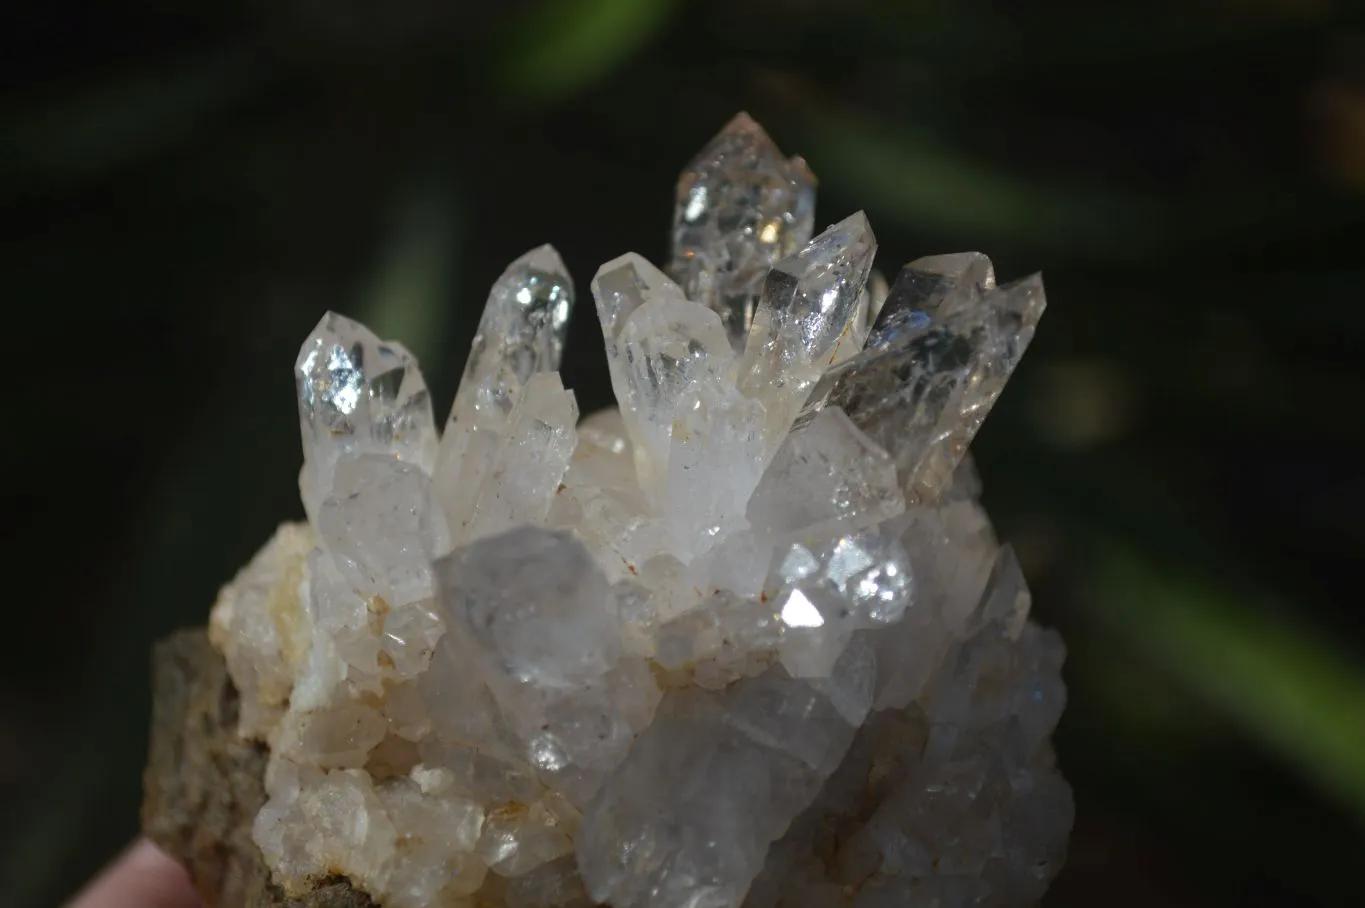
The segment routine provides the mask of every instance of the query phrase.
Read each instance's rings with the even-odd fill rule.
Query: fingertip
[[[185,869],[149,840],[139,839],[84,888],[67,908],[201,908],[202,904]]]

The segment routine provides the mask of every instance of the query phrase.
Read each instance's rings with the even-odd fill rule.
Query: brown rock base
[[[264,747],[240,740],[236,733],[238,696],[221,656],[211,648],[203,628],[179,632],[155,645],[153,656],[154,699],[148,764],[144,774],[143,830],[148,837],[186,866],[207,908],[377,908],[370,898],[344,881],[322,881],[314,891],[299,899],[286,897],[271,881],[259,851],[250,836],[252,821],[265,799],[263,780],[268,753]]]

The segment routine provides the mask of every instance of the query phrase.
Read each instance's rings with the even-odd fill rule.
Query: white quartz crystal
[[[293,897],[338,874],[388,908],[847,908],[1025,906],[1036,902],[1061,864],[1072,815],[1069,789],[1054,768],[1049,739],[1065,701],[1061,638],[1029,621],[1030,598],[1017,559],[995,539],[966,448],[1030,340],[1045,302],[1038,277],[997,286],[989,258],[974,252],[913,260],[890,287],[871,270],[876,242],[861,212],[811,238],[814,177],[741,114],[689,166],[680,185],[668,276],[634,253],[603,264],[591,284],[619,407],[583,418],[558,372],[574,291],[563,261],[546,245],[514,261],[493,286],[444,433],[436,434],[425,384],[410,353],[331,313],[305,342],[296,367],[304,456],[300,485],[308,524],[285,524],[219,596],[210,632],[241,695],[238,733],[270,745],[267,793],[252,833],[278,886]]]

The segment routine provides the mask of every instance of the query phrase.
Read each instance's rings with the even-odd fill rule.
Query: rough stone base
[[[325,881],[303,899],[288,898],[271,883],[260,853],[250,836],[252,820],[264,801],[263,779],[267,756],[266,748],[241,741],[236,734],[238,696],[221,656],[211,648],[204,629],[180,631],[153,647],[154,700],[148,764],[144,774],[143,830],[148,837],[186,866],[207,908],[377,908],[369,897],[343,881]]]

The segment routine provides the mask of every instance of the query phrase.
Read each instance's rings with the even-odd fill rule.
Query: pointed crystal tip
[[[633,251],[603,264],[598,270],[590,285],[596,304],[605,339],[609,345],[613,343],[624,325],[626,318],[650,296],[665,295],[685,298],[681,288],[648,260]]]
[[[430,469],[435,457],[437,438],[428,392],[413,355],[399,343],[379,340],[365,325],[330,310],[324,315],[301,348],[294,368],[305,465],[300,487],[305,506],[311,516],[330,491],[333,468],[340,457],[361,453],[382,453]]]
[[[379,376],[402,365],[409,356],[398,344],[384,344],[365,325],[331,310],[325,313],[301,348],[295,364],[295,370],[301,414],[305,420],[322,420],[334,434],[349,434],[353,429],[350,422],[352,416],[360,415],[368,399],[367,383]]]
[[[802,159],[785,157],[766,131],[748,113],[740,112],[705,144],[683,171],[677,184],[668,273],[680,284],[687,298],[718,311],[736,350],[741,350],[761,294],[765,274],[776,262],[796,252],[812,235],[816,180]]]
[[[558,370],[575,296],[574,283],[557,251],[546,243],[527,252],[508,265],[492,286],[475,336],[451,416],[465,415],[479,393],[485,392],[504,399],[504,410],[510,408],[517,391],[534,372]]]
[[[635,252],[629,252],[602,264],[597,271],[594,280],[594,284],[616,273],[629,274],[634,281],[638,281],[642,288],[651,291],[660,291],[670,288],[676,289],[676,284],[646,258]]]
[[[863,210],[859,210],[840,221],[828,227],[798,255],[804,255],[815,249],[822,239],[827,249],[862,249],[869,245],[875,249],[875,240],[869,220]]]
[[[721,131],[720,135],[741,133],[760,135],[767,139],[767,133],[759,123],[746,111],[740,111],[728,121]]]
[[[508,270],[523,266],[538,271],[559,275],[567,275],[568,271],[560,255],[552,244],[547,243],[531,250],[516,260]]]
[[[878,308],[867,342],[867,347],[874,349],[885,345],[904,335],[926,331],[935,323],[964,307],[974,305],[982,294],[996,287],[993,265],[988,257],[978,251],[921,257],[905,265],[890,288],[883,305]]]
[[[780,181],[796,179],[808,174],[809,170],[801,159],[795,158],[801,165],[789,171],[791,166],[767,131],[747,113],[741,112],[734,117],[701,148],[681,174],[678,186],[679,197],[690,194],[699,181],[710,191],[719,188],[721,183],[742,183],[758,177],[774,177]],[[693,220],[701,212],[694,197],[692,212]]]
[[[774,280],[774,273],[780,272],[802,282],[810,282],[812,289],[819,287],[819,294],[805,301],[814,307],[810,315],[820,314],[833,318],[829,308],[837,303],[852,305],[866,280],[875,254],[876,240],[864,211],[860,210],[827,228],[794,254],[776,263],[767,278],[770,283]],[[826,290],[840,290],[839,298],[826,295]],[[842,297],[853,296],[851,301]]]
[[[981,252],[962,252],[921,257],[910,262],[906,267],[921,272],[938,275],[956,282],[976,285],[984,289],[992,289],[995,285],[995,277],[992,260]]]

